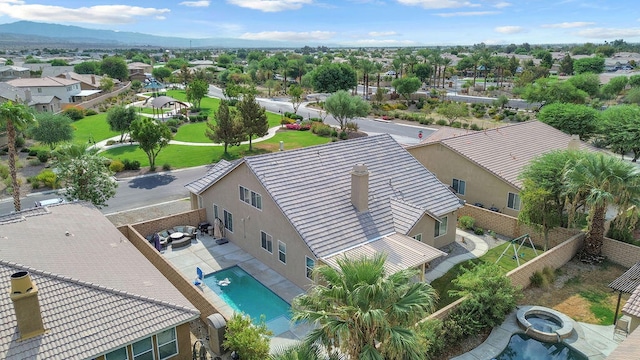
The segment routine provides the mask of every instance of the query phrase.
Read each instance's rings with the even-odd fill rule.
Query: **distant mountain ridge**
[[[19,45],[20,43],[49,42],[60,44],[79,44],[101,46],[150,46],[168,48],[187,48],[191,47],[198,48],[210,48],[214,47],[229,48],[274,48],[297,47],[302,45],[277,41],[249,40],[233,38],[201,38],[197,39],[159,36],[133,32],[121,32],[110,30],[103,30],[91,29],[75,26],[25,21],[19,21],[14,23],[0,24],[0,43],[5,44],[9,43]],[[8,38],[2,39],[4,34],[15,35]]]

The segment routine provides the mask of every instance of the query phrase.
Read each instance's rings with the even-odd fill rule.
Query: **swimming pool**
[[[209,274],[204,276],[203,282],[219,296],[235,311],[244,313],[250,316],[255,324],[260,321],[261,315],[265,315],[265,320],[268,328],[273,331],[274,335],[278,335],[289,330],[290,324],[290,305],[277,295],[258,281],[252,276],[238,266],[234,266],[223,270]]]
[[[523,334],[514,334],[511,337],[507,346],[494,360],[588,360],[588,358],[570,347],[563,343],[547,343],[539,341]]]

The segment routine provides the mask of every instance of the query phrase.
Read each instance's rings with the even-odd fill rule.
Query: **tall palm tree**
[[[377,74],[377,86],[375,87],[379,88],[380,86],[380,81],[381,75],[380,75],[383,70],[384,66],[382,63],[378,62],[374,62],[374,67]]]
[[[364,91],[364,96],[366,99],[369,93],[368,91],[369,87],[369,74],[373,72],[375,70],[375,66],[373,62],[367,59],[361,59],[359,62],[359,66],[363,73]]]
[[[6,128],[8,145],[8,155],[9,169],[12,182],[14,208],[16,212],[21,210],[20,197],[20,185],[17,178],[16,162],[17,152],[15,143],[18,131],[23,131],[31,124],[35,122],[35,118],[26,105],[14,103],[10,100],[0,105],[0,124]]]
[[[448,65],[450,65],[452,61],[452,59],[443,57],[441,63],[442,67],[443,65],[442,76],[442,81],[443,89],[445,86],[445,82],[446,72]]]
[[[625,214],[631,209],[637,209],[640,205],[640,170],[634,164],[603,153],[597,153],[585,152],[583,157],[577,161],[573,167],[569,168],[564,172],[563,177],[567,194],[574,196],[574,202],[584,201],[588,216],[588,231],[585,239],[584,252],[590,256],[599,256],[601,253],[605,228],[605,216],[609,206],[615,207],[620,215]]]
[[[481,58],[481,54],[477,52],[475,52],[470,56],[473,64],[474,75],[473,76],[473,85],[475,88],[478,69],[480,62]]]
[[[415,331],[415,324],[429,314],[433,309],[438,295],[429,284],[412,280],[417,274],[417,270],[403,270],[388,275],[385,270],[386,256],[379,254],[372,258],[349,259],[345,257],[337,261],[338,269],[321,265],[314,269],[313,275],[317,282],[308,292],[295,298],[293,304],[293,321],[305,321],[317,325],[305,338],[306,344],[321,343],[329,353],[338,350],[352,359],[386,359],[395,360],[424,358],[424,350]]]
[[[434,50],[431,55],[430,61],[434,68],[433,75],[433,79],[434,87],[438,87],[440,75],[440,65],[442,65],[442,63],[443,59],[439,51],[435,50]]]

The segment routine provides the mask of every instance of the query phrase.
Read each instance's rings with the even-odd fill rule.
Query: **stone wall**
[[[196,226],[200,223],[206,221],[206,209],[200,207],[200,209],[188,211],[159,218],[130,225],[136,230],[136,231],[145,237],[156,232],[171,228],[175,226],[187,225]]]
[[[544,248],[544,236],[534,228],[525,224],[519,223],[517,218],[468,204],[464,204],[466,205],[458,211],[459,216],[472,216],[475,220],[475,225],[484,229],[494,231],[498,234],[506,236],[510,238],[515,238],[528,233],[535,245],[540,248]],[[553,248],[567,239],[579,233],[578,229],[555,228],[549,232],[549,248]]]
[[[87,109],[94,107],[108,99],[117,96],[121,93],[126,91],[130,88],[131,82],[129,82],[119,89],[113,91],[108,93],[91,99],[80,103],[74,103],[71,105],[81,107]]]
[[[609,260],[620,265],[630,268],[638,262],[640,262],[640,247],[627,243],[619,241],[613,239],[605,238],[603,244],[602,253]]]
[[[192,284],[192,280],[184,277],[179,270],[168,261],[131,225],[118,227],[118,229],[166,278],[199,310],[201,319],[206,322],[206,318],[211,315],[219,312],[214,306],[203,294],[201,289]],[[194,211],[196,214],[200,211]]]

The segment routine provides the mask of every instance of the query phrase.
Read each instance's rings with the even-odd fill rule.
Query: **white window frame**
[[[466,182],[467,181],[454,178],[452,181],[452,187],[456,193],[462,196],[466,195]]]
[[[152,359],[156,360],[155,359],[154,343],[152,337],[148,337],[148,338],[143,339],[131,344],[133,359],[134,360],[136,360],[138,356],[144,355],[150,352],[152,353]],[[134,345],[141,342],[146,341],[144,340],[148,340],[151,342],[151,346],[149,349],[137,354],[135,352]]]
[[[251,205],[256,208],[260,210],[262,210],[262,199],[261,194],[251,191]]]
[[[446,235],[447,234],[448,220],[448,216],[442,217],[442,221],[438,222],[436,222],[434,232],[434,236],[435,238]]]
[[[280,240],[278,240],[278,258],[280,262],[286,265],[286,243],[285,243]],[[284,262],[283,260],[282,258],[284,258]]]
[[[233,214],[227,210],[225,209],[223,209],[223,224],[225,229],[232,233],[233,233]],[[228,220],[227,216],[229,216],[229,222],[226,220]]]
[[[217,204],[213,203],[213,212],[214,220],[217,219],[219,219],[219,208]]]
[[[127,346],[120,348],[110,352],[110,353],[105,354],[105,360],[129,360],[129,352]],[[110,354],[123,349],[124,349],[126,357],[124,359],[120,358],[116,359],[112,358],[109,358],[109,354]]]
[[[160,360],[163,360],[168,359],[175,356],[179,353],[178,345],[176,328],[172,328],[157,334],[156,337],[157,342],[158,354],[160,358]],[[161,356],[160,347],[168,345],[172,343],[175,343],[175,353],[173,353],[164,357]],[[171,341],[164,343],[160,343],[160,339],[159,338],[160,334],[164,333],[172,331],[173,333],[173,338]]]
[[[263,231],[260,231],[261,235],[260,237],[261,241],[261,247],[266,251],[272,254],[273,254],[273,237],[269,234]]]
[[[416,234],[415,236],[412,237],[416,240],[421,242],[422,240],[422,233],[418,233],[420,234]]]
[[[249,189],[243,186],[239,186],[239,192],[240,200],[245,203],[250,204],[251,200],[251,196],[250,191]]]
[[[514,210],[519,211],[521,207],[521,200],[519,194],[518,194],[510,192],[508,194],[507,204],[507,208]]]
[[[312,272],[315,267],[315,260],[312,259],[307,256],[305,256],[305,265],[306,277],[311,280],[312,280],[312,275],[311,277]],[[309,259],[313,264],[310,268],[309,265]]]

